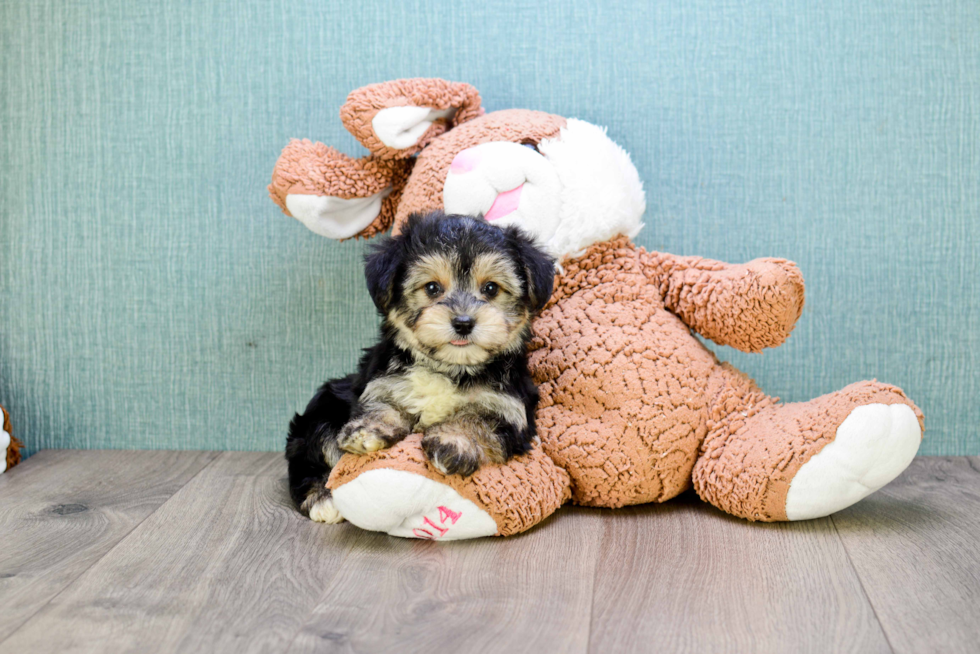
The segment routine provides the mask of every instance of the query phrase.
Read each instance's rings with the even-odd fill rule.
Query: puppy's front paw
[[[377,451],[391,446],[404,438],[407,434],[407,430],[395,425],[368,416],[364,416],[348,422],[342,429],[336,441],[340,449],[350,453],[359,454],[365,454]]]
[[[318,501],[310,510],[309,515],[310,519],[316,522],[320,522],[330,524],[337,524],[344,521],[344,519],[334,505],[332,499],[329,498]]]
[[[423,436],[422,444],[423,450],[431,464],[444,475],[451,475],[456,474],[466,477],[471,475],[477,471],[483,461],[483,455],[478,445],[472,440],[463,435],[440,430],[431,430]]]
[[[360,424],[348,423],[342,430],[338,438],[338,446],[343,450],[350,453],[359,454],[364,454],[380,450],[385,447],[385,443],[369,426]]]
[[[312,491],[300,507],[302,513],[308,516],[312,521],[330,524],[341,523],[344,519],[334,505],[330,491],[324,489]]]

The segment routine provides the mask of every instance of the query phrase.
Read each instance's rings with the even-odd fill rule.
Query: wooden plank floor
[[[63,652],[317,652],[321,651],[492,652],[977,652],[980,644],[980,458],[919,458],[901,478],[862,503],[830,518],[794,524],[751,524],[726,516],[689,494],[666,504],[608,511],[568,507],[530,533],[513,538],[447,543],[403,540],[361,531],[348,524],[324,527],[301,518],[289,505],[282,456],[264,453],[45,451],[0,477],[0,653]]]

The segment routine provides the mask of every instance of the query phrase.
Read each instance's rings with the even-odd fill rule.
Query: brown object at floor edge
[[[4,407],[0,405],[0,413],[2,416],[1,424],[3,433],[7,435],[5,439],[1,433],[0,438],[6,441],[9,437],[9,442],[6,446],[5,457],[5,468],[1,472],[8,470],[19,463],[21,460],[21,449],[23,445],[13,434],[11,425],[10,416]]]

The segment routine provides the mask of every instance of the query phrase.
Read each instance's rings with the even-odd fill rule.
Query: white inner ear
[[[286,196],[286,206],[290,214],[315,233],[333,239],[344,239],[353,237],[371,224],[380,213],[382,200],[391,192],[391,186],[370,197],[346,199],[329,196],[291,194]]]
[[[455,108],[439,110],[426,107],[410,106],[400,106],[380,110],[372,120],[372,127],[377,136],[385,146],[397,149],[405,149],[415,145],[435,119],[452,117],[455,113]]]

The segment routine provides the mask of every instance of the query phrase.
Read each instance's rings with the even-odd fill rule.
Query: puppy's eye
[[[438,296],[442,293],[442,289],[441,285],[435,282],[429,282],[424,286],[424,290],[430,298],[434,298]]]
[[[498,295],[500,289],[498,285],[494,282],[487,282],[481,289],[483,294],[487,297],[492,299]]]

